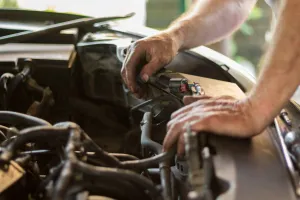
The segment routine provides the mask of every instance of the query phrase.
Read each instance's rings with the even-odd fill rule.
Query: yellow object
[[[20,179],[22,178],[25,173],[25,172],[16,162],[12,161],[8,165],[6,170],[0,169],[0,193],[2,193],[4,191]]]

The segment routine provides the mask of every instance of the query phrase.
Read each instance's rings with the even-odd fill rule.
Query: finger
[[[170,129],[167,133],[164,139],[163,144],[163,151],[168,151],[174,144],[177,140],[180,132],[178,130],[170,128]]]
[[[196,115],[200,118],[208,115],[207,114],[207,113],[222,112],[226,112],[229,114],[233,115],[237,114],[238,109],[231,103],[233,102],[224,102],[221,104],[217,104],[219,105],[204,107],[206,106],[200,106],[195,109],[180,114],[170,120],[167,125],[167,130],[175,123],[182,120],[187,116],[192,115]]]
[[[204,96],[184,96],[183,101],[185,105],[187,105],[199,100],[209,99],[213,97],[209,96],[206,96],[202,95]]]
[[[178,121],[173,124],[169,129],[167,132],[166,136],[163,143],[163,149],[166,150],[170,149],[177,141],[180,134],[181,132],[182,134],[183,125],[184,127],[185,123],[189,122],[189,123],[195,120],[197,120],[198,116],[194,115],[192,116],[190,116],[183,118],[183,120]]]
[[[200,107],[196,107],[198,108],[194,110],[196,111],[192,110],[189,110],[185,112],[183,112],[178,115],[170,120],[167,125],[167,130],[169,130],[172,126],[174,124],[180,121],[187,116],[193,114],[191,113],[199,115],[201,113],[202,113],[201,107],[199,106]]]
[[[130,45],[127,49],[127,54],[123,62],[122,68],[121,71],[121,76],[126,86],[128,86],[127,81],[126,68],[128,60],[131,54],[131,52],[132,46]]]
[[[240,115],[234,115],[230,114],[226,111],[221,111],[219,112],[212,112],[197,123],[191,123],[190,127],[192,131],[199,132],[203,131],[208,132],[214,133],[214,134],[231,136],[238,137],[250,137],[256,134],[252,132],[252,130],[248,131],[246,127],[248,122],[244,122]],[[184,126],[183,131],[187,131],[186,130]]]
[[[124,62],[121,69],[121,77],[126,86],[127,86],[127,79],[125,66],[124,63],[126,62]]]
[[[196,107],[200,106],[201,102],[200,104],[200,101],[196,101],[198,102],[195,102],[183,107],[176,111],[172,113],[171,118],[172,119],[176,118],[177,116],[183,113],[189,112],[191,110]]]
[[[141,54],[145,53],[140,48],[136,47],[137,48],[133,48],[130,52],[127,62],[124,63],[125,72],[126,80],[127,85],[131,91],[135,93],[137,92],[136,83],[136,73],[138,65],[139,65],[143,55]]]
[[[160,66],[158,61],[154,60],[152,60],[143,67],[141,73],[140,71],[140,75],[143,81],[146,82],[148,81],[150,76],[158,70],[161,66]]]
[[[178,140],[177,147],[177,155],[180,156],[184,156],[185,148],[184,134],[185,133],[181,132]]]
[[[195,108],[202,107],[211,107],[216,105],[225,106],[232,104],[235,100],[233,97],[229,96],[220,96],[222,97],[206,98],[200,99],[188,105],[187,105],[173,113],[171,116],[171,119],[175,118],[179,115],[183,113],[188,112],[193,109]]]
[[[212,106],[218,103],[219,102],[217,102],[213,99],[205,99],[196,101],[195,102],[185,106],[178,110],[174,112],[171,116],[172,119],[177,117],[179,115],[183,113],[188,112],[195,108],[199,108],[205,106]]]

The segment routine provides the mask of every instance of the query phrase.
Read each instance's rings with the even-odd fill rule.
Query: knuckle
[[[218,120],[218,116],[216,115],[208,115],[201,119],[199,123],[203,124],[201,125],[209,126],[213,126],[215,125],[217,120]]]
[[[172,125],[172,122],[170,120],[167,124],[167,129],[170,129]]]
[[[151,61],[150,62],[152,63],[151,68],[153,68],[153,69],[157,68],[157,65],[158,67],[161,63],[158,57],[160,56],[160,55],[154,52],[151,52]]]
[[[169,59],[165,56],[160,56],[157,58],[157,62],[161,64],[165,64],[169,62]]]
[[[145,44],[146,43],[145,40],[139,40],[135,42],[131,45],[132,49],[135,49],[143,47]]]
[[[174,131],[175,130],[181,130],[182,129],[181,124],[180,122],[175,122],[172,127]]]
[[[173,132],[173,131],[177,129],[175,129],[176,123],[177,122],[171,122],[169,125],[169,129],[167,129],[171,132]]]
[[[179,139],[178,142],[180,145],[184,145],[185,143],[184,136],[185,135],[181,134]]]
[[[173,112],[171,115],[171,119],[175,118],[178,114],[178,112]]]

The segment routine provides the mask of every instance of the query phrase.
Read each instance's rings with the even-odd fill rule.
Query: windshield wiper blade
[[[29,40],[33,38],[47,34],[54,32],[57,32],[68,29],[75,28],[92,25],[96,23],[111,21],[116,20],[125,19],[133,16],[135,14],[133,13],[129,13],[129,14],[121,16],[106,17],[96,18],[84,18],[72,20],[47,26],[35,31],[25,31],[18,33],[0,37],[0,44],[14,43]]]

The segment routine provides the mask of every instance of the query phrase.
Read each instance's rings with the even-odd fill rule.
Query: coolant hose
[[[0,111],[0,123],[3,124],[19,125],[32,126],[37,126],[41,125],[48,126],[46,125],[50,126],[52,125],[48,122],[42,119],[24,114],[16,112],[8,111]]]

